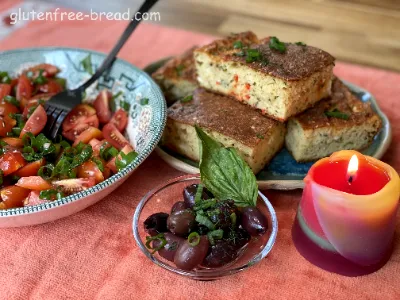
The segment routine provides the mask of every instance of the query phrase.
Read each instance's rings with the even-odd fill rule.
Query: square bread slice
[[[287,148],[297,162],[310,161],[331,155],[333,152],[341,150],[360,150],[369,146],[375,136],[381,128],[382,122],[380,118],[372,109],[369,103],[365,103],[360,100],[338,79],[334,79],[331,97],[320,102],[314,107],[309,109],[303,113],[290,119],[288,123],[288,132],[285,139],[285,143]]]
[[[194,64],[193,51],[197,48],[193,47],[177,57],[171,59],[162,67],[152,74],[152,77],[161,88],[166,98],[168,104],[171,104],[180,99],[192,94],[193,92],[198,86],[196,78],[196,73]]]
[[[194,92],[192,100],[184,103],[178,101],[168,109],[168,117],[162,140],[162,144],[169,149],[195,161],[199,161],[199,140],[196,134],[194,125],[198,125],[216,140],[226,147],[232,147],[236,149],[241,157],[248,163],[254,173],[259,172],[283,146],[286,129],[284,124],[268,118],[263,115],[259,112],[228,97],[215,94],[199,88]]]
[[[267,38],[259,41],[253,32],[246,32],[215,41],[194,51],[194,55],[198,81],[200,86],[212,91],[232,96],[236,99],[261,110],[263,114],[282,122],[314,105],[318,101],[330,95],[332,79],[332,71],[335,59],[328,53],[320,49],[302,44],[284,43],[285,51],[281,53],[269,44],[271,39],[276,42],[276,38]]]

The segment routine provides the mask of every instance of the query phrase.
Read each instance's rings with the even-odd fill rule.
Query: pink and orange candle
[[[400,179],[396,171],[390,166],[374,158],[363,155],[355,151],[341,151],[333,154],[328,158],[321,159],[313,165],[305,179],[305,186],[293,229],[293,240],[297,249],[307,260],[320,267],[329,271],[349,276],[357,276],[366,274],[376,271],[386,263],[390,257],[400,194]]]

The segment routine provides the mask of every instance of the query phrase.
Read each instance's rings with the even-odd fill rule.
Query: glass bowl
[[[271,204],[265,196],[260,192],[258,198],[257,207],[267,218],[269,224],[267,233],[259,237],[253,237],[239,257],[233,262],[222,267],[212,269],[198,268],[191,271],[186,271],[179,269],[171,262],[163,258],[156,253],[152,255],[145,246],[147,233],[144,230],[143,222],[152,214],[160,212],[164,212],[169,213],[173,204],[178,201],[182,201],[183,197],[182,192],[185,187],[192,184],[200,183],[200,179],[199,175],[185,175],[171,180],[147,193],[140,202],[136,209],[133,220],[133,234],[136,242],[141,250],[152,262],[165,269],[174,273],[196,280],[213,280],[242,271],[256,264],[266,257],[273,247],[277,235],[278,225],[276,214]]]

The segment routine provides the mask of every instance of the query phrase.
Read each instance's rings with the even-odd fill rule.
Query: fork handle
[[[102,76],[105,71],[111,67],[115,60],[119,52],[129,38],[132,33],[135,29],[140,23],[142,19],[137,20],[135,16],[138,14],[142,15],[150,10],[154,4],[158,2],[158,0],[146,0],[142,5],[137,12],[132,18],[132,19],[120,38],[117,43],[98,69],[96,71],[94,75],[87,81],[76,89],[83,91],[96,81],[98,78]]]

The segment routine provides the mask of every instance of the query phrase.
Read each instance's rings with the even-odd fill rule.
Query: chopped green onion
[[[121,158],[117,157],[115,161],[115,164],[118,171],[119,171],[129,165],[138,155],[135,151],[132,151],[127,154],[126,154],[121,151],[119,154]]]
[[[264,136],[261,134],[257,133],[256,136],[258,139],[264,139]]]
[[[248,63],[257,62],[255,61],[260,61],[262,58],[261,52],[259,50],[255,49],[248,49],[247,52],[246,62]]]
[[[222,229],[217,229],[219,230],[214,230],[207,233],[207,236],[209,241],[211,245],[214,245],[215,243],[214,239],[222,239],[223,237],[223,233],[224,233]]]
[[[217,203],[216,199],[207,199],[207,201],[203,201],[200,203],[195,205],[193,208],[195,211],[204,210],[212,207],[216,205]]]
[[[197,232],[193,232],[189,234],[188,239],[187,239],[190,246],[193,247],[197,246],[199,244],[200,240],[200,236]]]
[[[337,118],[339,119],[348,120],[350,116],[350,115],[339,111],[339,110],[335,108],[334,110],[326,111],[324,112],[326,116],[331,117]]]
[[[97,166],[100,171],[103,172],[104,172],[104,167],[103,163],[99,158],[95,157],[93,157],[92,160]]]
[[[186,103],[192,101],[193,99],[193,95],[188,95],[186,96],[180,100],[182,103]]]
[[[130,106],[131,106],[129,102],[125,101],[120,100],[122,101],[118,102],[120,103],[120,107],[126,111],[129,112],[130,108]],[[146,98],[142,99],[141,101],[145,99],[147,99],[147,103],[146,104],[148,104],[148,99]],[[145,104],[141,104],[144,105],[145,105]]]
[[[233,45],[234,49],[242,49],[243,47],[243,43],[240,41],[235,41]]]
[[[53,200],[60,199],[64,197],[64,195],[62,192],[52,189],[48,189],[50,190],[42,190],[39,195],[39,198],[45,200]]]
[[[63,89],[67,88],[66,87],[66,79],[64,78],[60,78],[56,77],[55,80],[60,86],[62,86]]]
[[[210,219],[203,215],[197,214],[195,220],[202,225],[203,225],[210,229],[210,230],[214,230],[215,228],[214,224],[212,223]]]
[[[202,195],[204,186],[201,184],[199,184],[196,191],[195,198],[195,202],[196,204],[200,203],[202,199]]]
[[[111,97],[110,106],[112,112],[115,112],[116,110],[116,101],[122,94],[123,96],[123,92],[121,91],[119,91],[119,92]]]
[[[11,79],[11,78],[8,73],[9,72],[0,72],[0,83],[9,84],[10,84],[12,80]]]
[[[158,251],[162,249],[167,243],[167,242],[165,238],[163,233],[161,233],[159,234],[151,237],[147,236],[146,239],[146,247],[150,250],[154,250],[150,253],[153,254]],[[158,247],[154,248],[151,247],[150,243],[155,240],[159,240],[161,243]]]
[[[53,164],[49,163],[44,166],[40,167],[37,173],[37,175],[41,177],[45,180],[48,180],[52,178],[54,168],[55,168]]]
[[[39,73],[37,77],[33,79],[33,83],[38,84],[45,84],[47,81],[46,77],[43,76],[43,74],[44,70],[40,68]]]
[[[93,69],[91,59],[91,54],[88,55],[88,56],[83,59],[80,63],[83,67],[84,70],[91,75],[93,75]]]
[[[147,98],[143,98],[140,100],[140,104],[143,105],[148,105],[149,101],[149,99]]]
[[[7,95],[8,96],[6,96],[3,98],[5,102],[9,103],[19,108],[20,107],[20,103],[19,102],[15,97]]]
[[[294,44],[305,47],[306,46],[308,46],[306,44],[300,41],[298,42],[297,42]]]
[[[277,51],[281,53],[287,52],[286,51],[286,45],[282,42],[276,37],[271,37],[269,43],[269,48]]]
[[[230,214],[230,217],[233,227],[235,227],[237,222],[237,217],[236,213],[232,212],[234,213]]]

